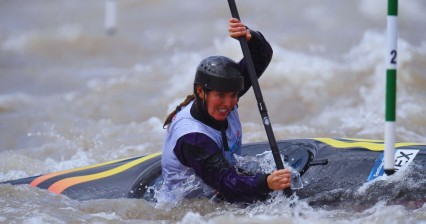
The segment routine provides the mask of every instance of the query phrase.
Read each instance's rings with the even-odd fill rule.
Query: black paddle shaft
[[[260,87],[258,82],[257,77],[254,66],[249,49],[248,44],[244,36],[238,37],[243,53],[247,63],[247,67],[249,75],[257,102],[259,110],[266,132],[271,149],[276,166],[277,169],[284,169],[284,167],[276,141],[273,131],[271,123],[268,115],[266,106],[264,102]],[[236,5],[235,0],[228,0],[229,5],[231,12],[233,18],[236,18],[241,21]],[[284,193],[288,196],[292,196],[292,189],[289,187],[284,190]]]

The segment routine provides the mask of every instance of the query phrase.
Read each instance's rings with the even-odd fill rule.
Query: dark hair
[[[163,125],[163,128],[166,129],[171,122],[173,118],[182,108],[183,107],[187,106],[189,103],[195,99],[195,95],[193,94],[189,95],[188,95],[184,101],[179,104],[173,112],[172,112],[167,116],[165,121]]]

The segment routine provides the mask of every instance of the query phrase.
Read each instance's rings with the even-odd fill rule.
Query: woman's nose
[[[227,96],[229,97],[225,97],[224,100],[223,104],[229,107],[233,107],[235,105],[233,105],[235,100],[234,97]]]

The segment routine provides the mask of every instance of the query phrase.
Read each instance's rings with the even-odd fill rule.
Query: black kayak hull
[[[367,182],[371,181],[378,177],[383,175],[383,167],[381,161],[384,146],[383,141],[350,139],[316,138],[310,139],[293,139],[277,141],[278,147],[286,161],[302,175],[304,187],[295,191],[298,198],[310,198],[318,201],[328,200],[323,195],[327,192],[336,192],[336,188],[343,192],[359,188]],[[63,171],[3,182],[0,184],[28,184],[34,187],[48,190],[56,194],[63,194],[72,199],[80,200],[126,198],[146,198],[149,193],[147,189],[161,178],[161,152],[149,155],[119,160]],[[396,160],[396,167],[414,164],[422,169],[426,168],[426,144],[402,142],[396,144]],[[269,144],[265,142],[243,144],[242,155],[254,156],[270,150]],[[426,192],[418,192],[421,196],[414,196],[414,200],[424,200]],[[406,159],[398,162],[398,154],[401,159]]]

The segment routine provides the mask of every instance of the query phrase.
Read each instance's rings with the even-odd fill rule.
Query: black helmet
[[[238,92],[244,89],[244,79],[240,72],[239,67],[236,62],[226,57],[222,56],[210,56],[210,57],[203,59],[200,63],[197,68],[195,77],[194,84],[198,84],[206,89],[219,91],[226,92]]]

